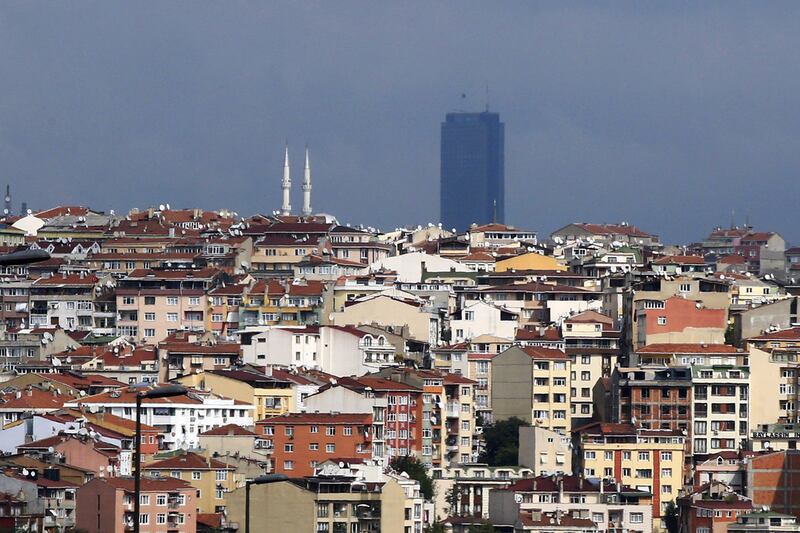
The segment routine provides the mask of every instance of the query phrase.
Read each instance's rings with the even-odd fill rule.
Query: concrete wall
[[[492,362],[492,397],[493,417],[495,421],[506,419],[515,416],[531,424],[531,413],[533,389],[532,358],[518,347],[512,347],[494,358]]]

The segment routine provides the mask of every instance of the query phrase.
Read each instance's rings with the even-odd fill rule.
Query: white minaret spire
[[[304,216],[308,216],[312,215],[311,200],[311,192],[312,188],[311,181],[311,174],[309,154],[308,146],[306,144],[305,155],[304,178],[302,187],[303,193],[303,204],[302,213]]]
[[[286,216],[291,214],[290,193],[291,189],[291,184],[289,160],[288,147],[288,142],[285,149],[284,167],[283,178],[281,183],[282,191],[282,201],[281,214]]]

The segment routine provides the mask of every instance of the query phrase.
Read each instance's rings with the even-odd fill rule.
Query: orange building
[[[754,507],[767,506],[772,511],[800,517],[800,450],[785,450],[751,457],[747,465],[747,496],[751,498]]]
[[[288,413],[283,415],[262,420],[256,423],[259,440],[257,446],[272,451],[271,471],[297,477],[312,476],[317,465],[327,460],[337,458],[360,459],[368,459],[372,458],[371,439],[372,415],[361,413]]]

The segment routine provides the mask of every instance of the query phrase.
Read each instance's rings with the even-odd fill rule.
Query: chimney
[[[268,365],[267,365],[265,369],[265,375],[269,377],[272,377],[273,373],[273,369],[272,366]]]

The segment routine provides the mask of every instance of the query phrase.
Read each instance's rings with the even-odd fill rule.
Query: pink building
[[[130,477],[122,478],[95,478],[77,490],[77,512],[76,527],[89,533],[123,533],[133,528],[134,512],[134,479]],[[154,533],[164,531],[179,533],[196,533],[196,490],[187,482],[172,478],[142,478],[141,483],[141,499],[139,520],[141,533]]]

